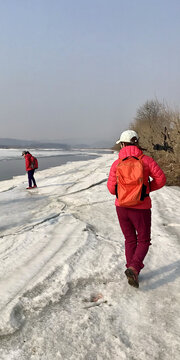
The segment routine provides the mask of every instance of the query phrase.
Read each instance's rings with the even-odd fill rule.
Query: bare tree
[[[164,170],[167,176],[167,184],[172,185],[180,185],[180,159],[179,155],[180,151],[180,112],[171,110],[165,103],[161,103],[156,99],[154,100],[148,101],[137,110],[137,113],[133,123],[131,125],[131,129],[135,130],[139,134],[140,140],[140,144],[147,149],[147,154],[153,156],[156,161],[161,165]]]
[[[164,137],[163,133],[165,128],[167,129],[169,124],[168,114],[165,105],[160,103],[158,100],[152,100],[147,102],[138,109],[135,119],[131,127],[137,131],[140,137],[140,141],[144,143],[144,146],[148,148],[149,151],[152,151],[155,144],[163,145]]]

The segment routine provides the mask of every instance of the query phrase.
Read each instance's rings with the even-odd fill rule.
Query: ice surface
[[[44,157],[56,156],[67,155],[81,155],[81,154],[85,155],[98,154],[98,149],[97,152],[90,149],[89,150],[77,149],[66,150],[60,149],[39,149],[35,148],[37,149],[31,149],[30,152],[35,156],[39,158]],[[0,161],[2,160],[17,159],[21,158],[22,154],[22,148],[17,149],[11,148],[7,149],[3,148],[0,148]]]
[[[1,212],[0,235],[0,360],[7,360],[52,360],[56,359],[71,360],[79,359],[86,360],[125,360],[171,360],[176,360],[180,358],[179,339],[179,311],[180,307],[179,280],[180,270],[179,250],[180,244],[179,211],[180,207],[179,200],[180,191],[178,187],[166,187],[152,194],[153,207],[152,214],[152,245],[145,260],[145,266],[140,276],[140,288],[136,289],[129,286],[124,275],[125,266],[124,247],[124,240],[117,220],[114,203],[114,197],[108,193],[106,183],[111,163],[116,159],[117,154],[101,156],[93,160],[69,163],[59,167],[37,172],[36,177],[38,188],[30,192],[26,190],[27,176],[20,176],[10,180],[0,182],[0,206]],[[99,300],[93,303],[92,299],[99,296]]]

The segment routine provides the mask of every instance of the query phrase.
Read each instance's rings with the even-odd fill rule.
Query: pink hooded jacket
[[[147,187],[146,193],[148,194],[153,191],[157,190],[164,186],[166,182],[166,178],[164,173],[157,163],[151,157],[144,155],[142,159],[144,168],[144,183]],[[108,189],[111,194],[116,195],[116,186],[117,182],[116,175],[116,168],[119,162],[118,158],[112,165],[110,171],[107,184]],[[131,145],[133,146],[127,146],[122,148],[119,153],[119,158],[121,159],[125,158],[129,156],[140,156],[143,152],[137,146]],[[149,196],[148,196],[139,204],[131,207],[131,208],[140,209],[147,209],[151,208],[151,200]],[[118,202],[118,199],[116,197],[115,204],[116,206],[120,206]],[[148,181],[149,177],[153,179],[150,183],[150,185]]]

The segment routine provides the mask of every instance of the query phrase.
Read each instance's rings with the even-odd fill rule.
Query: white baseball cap
[[[123,142],[131,143],[131,140],[134,138],[136,138],[134,142],[133,140],[133,143],[137,141],[138,141],[139,137],[137,133],[135,131],[131,130],[127,130],[125,131],[120,135],[120,139],[116,141],[116,144],[120,144],[118,143]]]

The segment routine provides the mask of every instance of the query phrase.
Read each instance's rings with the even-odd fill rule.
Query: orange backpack
[[[117,193],[118,201],[120,206],[130,207],[141,203],[144,199],[146,195],[146,186],[144,185],[143,166],[142,157],[144,156],[143,154],[138,157],[130,156],[119,160],[119,165],[118,163],[116,171],[117,183]]]

